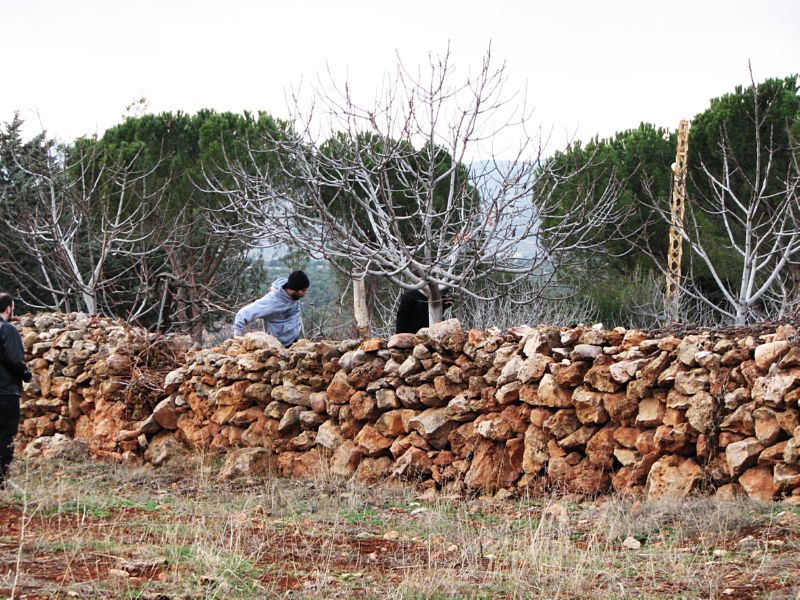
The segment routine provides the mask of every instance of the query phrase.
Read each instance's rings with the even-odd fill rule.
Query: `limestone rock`
[[[753,416],[754,404],[750,403],[739,406],[733,413],[723,419],[720,425],[720,429],[750,436],[755,435],[755,422]]]
[[[616,426],[607,426],[600,430],[591,437],[586,444],[585,452],[588,461],[592,466],[610,471],[613,465],[615,446],[614,433]]]
[[[174,435],[170,432],[162,432],[150,441],[147,449],[144,454],[145,460],[155,466],[157,466],[181,459],[187,455],[187,449],[175,439]]]
[[[602,354],[602,348],[598,345],[583,343],[585,344],[577,344],[570,355],[570,359],[574,361],[586,361],[591,362]]]
[[[633,425],[638,409],[638,401],[636,397],[630,397],[625,394],[618,393],[612,394],[607,393],[603,395],[603,405],[611,421],[617,423],[624,425]]]
[[[164,386],[165,394],[169,395],[177,391],[181,384],[185,381],[186,373],[184,368],[178,368],[167,374],[164,381]]]
[[[359,463],[354,476],[356,480],[365,485],[372,485],[377,484],[385,480],[391,472],[392,466],[392,459],[386,456],[374,458],[369,457],[365,458]]]
[[[509,416],[505,413],[493,413],[479,417],[475,422],[475,432],[483,438],[501,442],[508,440],[516,435],[514,428],[514,418]]]
[[[642,427],[655,427],[661,424],[666,410],[666,405],[655,397],[647,397],[639,403],[638,412],[636,419],[636,425]]]
[[[526,357],[531,357],[535,354],[540,354],[549,355],[551,349],[559,344],[558,330],[553,327],[540,327],[528,333],[522,340],[523,352]]]
[[[759,369],[766,372],[772,364],[780,360],[785,353],[789,350],[789,342],[783,340],[759,345],[755,350],[754,355],[754,359]]]
[[[579,386],[584,383],[584,379],[591,366],[591,363],[582,361],[563,361],[558,363],[553,362],[548,368],[553,377],[554,381],[559,385],[567,388]]]
[[[759,442],[765,446],[770,446],[777,442],[783,431],[783,429],[778,421],[775,411],[766,407],[761,407],[753,410],[753,417],[755,425],[755,435]]]
[[[709,385],[709,380],[708,371],[702,368],[698,368],[687,372],[680,372],[676,374],[674,386],[676,391],[688,395],[694,395],[707,390]]]
[[[778,490],[784,491],[788,491],[800,488],[800,466],[779,463],[773,466],[773,480]]]
[[[559,408],[563,408],[571,406],[571,396],[568,391],[556,383],[551,374],[545,374],[541,380],[538,387],[537,394],[538,400],[536,404],[544,406]]]
[[[584,387],[580,387],[573,392],[572,398],[578,419],[582,424],[601,424],[607,422],[609,416],[603,404],[603,393],[592,391]]]
[[[335,451],[331,460],[331,472],[336,475],[343,477],[349,477],[354,473],[360,462],[363,456],[363,449],[354,442],[350,440],[345,440]]]
[[[284,413],[280,420],[278,428],[278,433],[285,433],[291,431],[295,426],[299,426],[300,422],[300,413],[304,411],[302,406],[292,406]]]
[[[543,426],[545,430],[557,439],[564,438],[576,430],[580,427],[580,423],[577,417],[575,410],[571,409],[561,409],[546,420]]]
[[[524,448],[522,466],[524,473],[529,474],[539,474],[547,465],[549,460],[548,443],[553,437],[544,430],[532,424],[527,428],[524,438]]]
[[[410,409],[400,409],[398,410],[392,410],[385,413],[380,416],[375,425],[376,430],[382,435],[390,437],[396,437],[409,432],[409,422],[418,413]]]
[[[784,404],[784,399],[790,390],[800,378],[800,374],[776,372],[765,377],[759,377],[754,382],[751,394],[753,399],[760,404],[775,407],[782,407]]]
[[[153,411],[153,417],[160,427],[167,430],[175,430],[177,427],[177,417],[175,404],[173,397],[167,397],[156,405]]]
[[[605,492],[611,486],[611,477],[607,472],[590,464],[588,460],[583,460],[572,466],[565,458],[554,457],[548,462],[547,474],[553,484],[559,489],[565,492],[583,494],[597,494]]]
[[[332,451],[336,450],[344,441],[340,428],[331,420],[328,420],[319,427],[315,440],[317,444]]]
[[[713,427],[717,405],[715,398],[710,394],[706,392],[701,392],[692,396],[690,405],[686,412],[686,417],[689,423],[696,432],[701,433],[709,431]]]
[[[736,476],[755,463],[760,453],[764,450],[764,446],[754,436],[740,441],[729,444],[725,449],[725,457],[730,475]]]
[[[27,445],[21,455],[27,459],[34,458],[40,458],[62,462],[80,462],[89,459],[89,447],[85,442],[78,440],[72,439],[60,433],[56,433],[52,436],[40,437],[33,440]]]
[[[387,348],[394,348],[403,349],[412,348],[414,345],[414,340],[415,334],[407,333],[400,333],[394,335],[388,340],[387,344]]]
[[[384,454],[388,454],[393,440],[390,438],[379,433],[374,425],[366,424],[359,432],[356,436],[354,441],[363,449],[366,456],[375,457]]]
[[[431,474],[432,461],[424,450],[414,447],[410,447],[393,463],[391,472],[393,476],[408,478],[423,477]]]
[[[452,421],[447,418],[446,408],[430,408],[410,419],[409,424],[410,429],[416,431],[435,448],[442,449],[447,443],[447,437],[452,430],[457,426],[456,422]]]
[[[777,492],[777,487],[773,479],[773,470],[767,467],[755,467],[747,470],[739,476],[738,481],[739,484],[751,499],[766,502],[771,501]]]
[[[682,499],[687,497],[695,490],[702,478],[702,470],[692,458],[685,458],[675,455],[667,455],[655,462],[650,470],[647,482],[647,501],[655,501],[665,499]]]
[[[504,443],[499,443],[489,440],[484,440],[478,443],[468,471],[465,476],[464,481],[468,488],[492,493],[498,489],[512,487],[522,474],[522,460],[524,452],[524,442],[520,439],[514,439]]]
[[[547,371],[548,367],[554,361],[551,357],[544,354],[535,353],[525,359],[517,374],[518,380],[522,383],[536,382],[540,380]]]
[[[614,393],[620,388],[620,384],[615,381],[611,375],[610,368],[608,364],[597,364],[597,362],[589,370],[584,377],[584,382],[589,384],[594,389],[603,392]]]

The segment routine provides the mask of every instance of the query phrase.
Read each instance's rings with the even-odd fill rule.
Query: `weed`
[[[67,591],[80,597],[134,598],[156,596],[246,599],[256,597],[435,599],[484,598],[718,598],[726,588],[741,596],[794,597],[797,593],[800,534],[795,507],[709,500],[632,504],[629,500],[612,497],[596,503],[576,504],[553,498],[528,498],[511,504],[444,498],[422,503],[411,488],[381,486],[367,487],[326,474],[312,481],[269,478],[251,483],[219,484],[215,479],[215,456],[182,470],[147,470],[95,463],[60,465],[47,462],[14,463],[16,469],[25,468],[25,495],[3,497],[9,522],[0,523],[0,595],[62,597]],[[634,550],[622,544],[630,536],[642,545]]]

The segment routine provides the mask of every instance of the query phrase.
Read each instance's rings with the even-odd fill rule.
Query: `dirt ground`
[[[724,505],[700,499],[673,505],[650,505],[623,499],[604,498],[581,502],[573,498],[514,499],[500,502],[473,498],[440,498],[424,503],[412,487],[363,488],[340,480],[293,481],[274,479],[222,484],[216,481],[214,460],[186,469],[145,469],[103,464],[60,465],[47,462],[16,463],[13,480],[25,491],[0,491],[0,598],[538,598],[800,598],[800,509],[779,505],[758,505],[743,501]]]

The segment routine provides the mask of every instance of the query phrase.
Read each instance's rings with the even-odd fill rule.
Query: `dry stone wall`
[[[18,322],[28,365],[34,379],[26,385],[21,407],[20,441],[27,446],[28,454],[34,454],[47,447],[52,440],[74,439],[81,441],[94,456],[113,459],[133,459],[141,449],[137,432],[143,419],[151,415],[154,406],[164,395],[164,377],[184,361],[190,338],[177,336],[160,336],[105,318],[78,313],[65,314],[45,314],[21,317]]]
[[[251,334],[213,349],[183,352],[180,339],[160,338],[160,352],[153,353],[153,338],[105,321],[85,326],[83,338],[63,319],[65,328],[22,325],[35,379],[24,407],[23,434],[29,438],[60,433],[83,440],[98,454],[139,457],[157,465],[182,455],[186,448],[228,453],[222,478],[274,469],[286,477],[304,477],[326,470],[367,483],[404,479],[449,492],[506,493],[561,491],[582,494],[617,492],[647,495],[651,499],[702,492],[727,497],[743,493],[757,500],[779,499],[800,505],[800,422],[800,348],[795,327],[788,325],[752,332],[709,331],[692,335],[651,337],[638,330],[587,328],[523,327],[508,331],[463,331],[457,321],[445,321],[415,335],[402,334],[387,340],[297,343],[288,351],[266,334]],[[160,394],[137,395],[131,364],[149,348],[156,374],[141,378],[162,383]],[[145,345],[137,350],[133,337]]]

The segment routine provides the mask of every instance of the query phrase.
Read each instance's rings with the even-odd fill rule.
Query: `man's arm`
[[[14,326],[8,323],[3,323],[0,327],[0,349],[4,366],[11,374],[24,381],[30,381],[32,376],[24,360],[24,352],[19,334]]]
[[[235,336],[241,336],[246,326],[254,320],[258,318],[269,319],[275,317],[279,312],[279,307],[269,293],[254,302],[245,306],[237,312],[233,326],[233,331]]]

